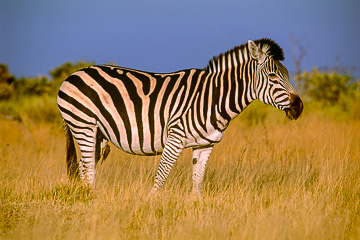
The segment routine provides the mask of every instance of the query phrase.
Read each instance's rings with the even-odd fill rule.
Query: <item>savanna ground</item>
[[[192,165],[190,149],[184,151],[160,194],[153,198],[147,198],[160,157],[140,157],[126,154],[112,146],[109,159],[98,165],[96,189],[92,191],[79,185],[71,185],[66,175],[65,162],[65,141],[59,116],[56,109],[55,99],[45,102],[34,100],[17,105],[28,109],[34,119],[23,117],[22,122],[0,118],[0,238],[5,239],[360,239],[360,119],[329,112],[316,111],[305,104],[305,112],[298,121],[287,120],[282,112],[255,102],[242,114],[230,124],[221,143],[215,146],[208,164],[201,197],[194,197],[191,193],[192,183],[191,179]],[[45,109],[51,105],[51,110],[44,115],[36,110],[42,107]],[[37,121],[47,116],[55,121]]]

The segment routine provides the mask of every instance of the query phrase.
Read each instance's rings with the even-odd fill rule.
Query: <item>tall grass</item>
[[[231,124],[222,141],[215,147],[208,164],[201,198],[191,196],[191,151],[186,149],[179,159],[163,189],[158,196],[150,199],[146,197],[152,187],[154,175],[160,157],[140,157],[127,154],[113,147],[108,160],[97,166],[97,183],[94,191],[79,185],[71,185],[67,179],[65,165],[65,140],[58,120],[53,124],[42,122],[29,128],[28,121],[22,122],[0,119],[0,239],[62,239],[360,239],[360,122],[350,119],[338,121],[324,115],[306,114],[298,121],[286,121],[282,113],[255,104]]]

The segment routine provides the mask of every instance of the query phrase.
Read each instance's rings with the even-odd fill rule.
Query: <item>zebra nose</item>
[[[298,119],[298,118],[301,114],[303,110],[303,103],[299,96],[296,94],[290,94],[289,98],[290,100],[290,104],[289,108],[285,109],[286,115],[289,119],[294,120]]]

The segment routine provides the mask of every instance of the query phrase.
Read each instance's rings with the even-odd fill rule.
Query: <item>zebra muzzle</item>
[[[284,110],[286,113],[286,115],[289,119],[294,120],[298,119],[301,114],[303,110],[303,103],[299,96],[295,94],[290,94],[289,99],[290,97],[290,106]]]

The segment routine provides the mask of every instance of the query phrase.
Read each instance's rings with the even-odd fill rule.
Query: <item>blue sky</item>
[[[266,37],[273,39],[285,50],[285,65],[291,71],[295,70],[291,55],[292,47],[289,38],[291,33],[295,39],[303,39],[303,45],[312,45],[302,62],[302,68],[310,70],[314,67],[333,66],[339,56],[338,64],[344,67],[356,66],[358,70],[354,74],[360,78],[360,46],[360,0],[256,0],[252,1],[234,0],[221,1],[217,0],[98,0],[0,0],[0,63],[7,63],[11,73],[18,77],[45,75],[52,69],[67,61],[75,62],[80,60],[93,61],[97,64],[112,63],[127,67],[156,72],[169,72],[187,68],[204,68],[212,57],[241,44],[246,43],[248,39],[256,39]]]

